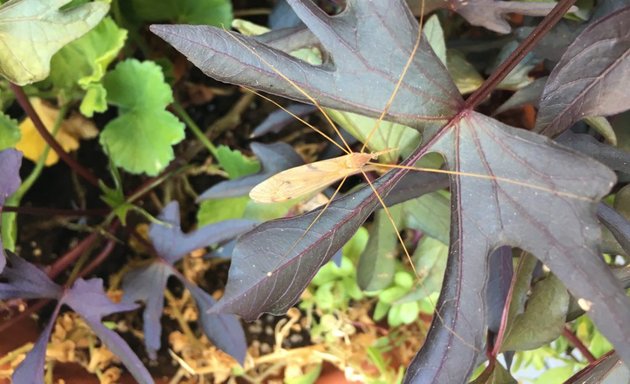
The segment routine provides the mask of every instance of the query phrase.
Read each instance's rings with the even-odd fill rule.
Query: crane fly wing
[[[292,168],[279,173],[257,185],[251,190],[249,196],[255,201],[263,203],[281,202],[302,196],[322,189],[344,177],[352,175],[360,172],[361,167],[349,167],[353,153],[335,158],[320,161]]]

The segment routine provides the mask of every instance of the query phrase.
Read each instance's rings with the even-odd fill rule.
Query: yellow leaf
[[[74,115],[63,121],[55,137],[64,150],[69,152],[79,148],[79,139],[86,139],[95,137],[98,133],[98,131],[92,122],[78,115]],[[34,124],[30,118],[26,118],[19,126],[21,133],[21,138],[15,148],[22,151],[25,157],[35,162],[42,156],[46,147],[46,143],[35,128]],[[46,104],[40,98],[32,98],[31,102],[47,130],[51,133],[59,113],[58,109]],[[59,159],[58,155],[50,149],[45,162],[46,167],[56,164]]]

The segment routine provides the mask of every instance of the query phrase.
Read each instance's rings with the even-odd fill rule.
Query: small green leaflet
[[[20,138],[20,133],[17,122],[8,116],[1,112],[0,113],[0,151],[5,149],[14,147]]]
[[[162,0],[158,1],[150,0],[131,0],[131,6],[136,16],[146,21],[163,21],[170,20],[186,24],[204,24],[213,25],[219,27],[223,26],[227,28],[231,25],[233,14],[230,0]]]

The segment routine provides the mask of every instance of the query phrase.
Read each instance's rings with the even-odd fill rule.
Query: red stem
[[[94,232],[80,242],[79,244],[62,256],[48,269],[47,274],[50,278],[55,278],[55,277],[78,259],[82,253],[88,249],[95,243],[99,236],[98,233]]]
[[[578,349],[581,353],[587,360],[589,364],[595,362],[597,360],[583,343],[566,324],[563,330],[563,335],[574,347]]]
[[[91,184],[98,187],[98,180],[89,170],[85,168],[67,153],[45,127],[38,114],[34,109],[25,93],[21,87],[10,82],[10,87],[15,95],[16,99],[24,111],[33,122],[35,127],[40,135],[46,142],[67,165]]]
[[[571,7],[575,2],[575,0],[561,0],[543,20],[517,48],[486,80],[479,89],[478,89],[469,97],[465,100],[464,109],[474,110],[496,87],[510,72],[532,49],[563,16]]]

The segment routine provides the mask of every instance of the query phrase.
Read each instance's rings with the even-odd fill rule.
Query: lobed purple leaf
[[[173,267],[165,263],[153,263],[147,267],[134,269],[124,276],[122,286],[124,293],[122,301],[128,303],[144,302],[143,317],[143,329],[145,346],[147,353],[152,360],[157,359],[157,352],[161,346],[161,317],[163,312],[164,302],[164,291],[168,279],[173,273]]]
[[[286,107],[286,109],[293,114],[291,114],[281,109],[279,109],[269,114],[266,119],[257,126],[254,129],[249,138],[256,138],[271,133],[278,133],[288,125],[295,122],[295,118],[293,115],[303,118],[317,111],[316,107],[312,105],[298,103],[294,103]]]
[[[247,343],[244,332],[239,319],[235,315],[217,314],[212,314],[208,313],[217,302],[208,294],[195,285],[190,283],[185,280],[182,280],[192,295],[197,305],[199,313],[199,318],[204,332],[213,344],[236,359],[241,365],[244,363],[247,350]]]
[[[0,299],[4,300],[14,298],[30,299],[41,298],[58,299],[63,293],[62,288],[52,281],[41,269],[10,252],[7,252],[7,259],[9,263],[0,275]]]
[[[26,356],[24,360],[16,368],[12,376],[12,382],[15,384],[44,384],[44,369],[47,345],[61,306],[61,303],[57,303],[50,320],[44,329],[33,347]]]
[[[19,173],[22,157],[22,153],[13,149],[7,149],[0,152],[0,214],[2,211],[2,207],[7,197],[14,193],[21,183]],[[0,272],[2,272],[6,263],[6,256],[1,237],[0,239]]]
[[[627,85],[630,81],[630,29],[626,23],[630,18],[630,7],[626,7],[598,20],[582,31],[569,47],[550,75],[539,104],[540,108],[535,130],[548,136],[556,136],[584,117],[593,116],[607,116],[622,112],[630,108],[630,95]]]
[[[102,324],[102,318],[110,314],[129,311],[137,308],[137,304],[121,303],[114,303],[107,296],[103,288],[103,283],[101,279],[96,278],[88,280],[78,279],[62,298],[62,302],[68,305],[82,317],[98,337],[104,345],[118,357],[139,384],[150,384],[154,383],[153,379],[142,362],[125,341],[115,332],[109,329]]]
[[[158,255],[171,264],[175,263],[185,255],[197,249],[205,247],[209,245],[229,240],[253,228],[257,223],[250,220],[228,220],[218,223],[205,226],[186,234],[182,232],[180,227],[179,206],[177,202],[173,201],[166,206],[158,218],[166,224],[156,223],[151,224],[149,232],[149,236]]]
[[[377,118],[385,106],[412,51],[417,34],[418,24],[403,1],[390,2],[370,0],[348,0],[345,11],[335,16],[327,15],[309,0],[290,0],[289,4],[325,48],[332,60],[320,66],[313,66],[261,42],[265,37],[251,38],[213,27],[177,25],[152,25],[151,30],[172,45],[209,76],[222,81],[241,84],[308,103],[313,102],[271,68],[276,68],[308,94],[317,95],[320,105],[343,110],[350,110]],[[446,120],[457,112],[462,104],[462,99],[445,67],[435,55],[427,42],[423,40],[405,77],[406,81],[400,89],[386,118],[404,124],[418,127],[427,121]]]

